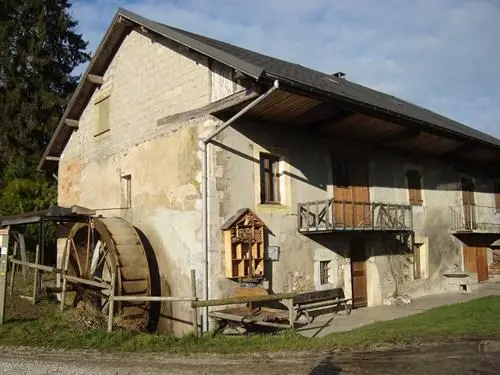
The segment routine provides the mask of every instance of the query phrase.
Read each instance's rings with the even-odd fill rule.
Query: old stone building
[[[342,73],[329,75],[148,20],[121,8],[116,14],[68,106],[39,166],[58,175],[58,205],[77,205],[93,209],[100,215],[122,217],[142,231],[153,248],[158,264],[162,295],[189,296],[190,290],[189,270],[196,269],[198,294],[204,298],[228,297],[236,286],[258,284],[274,292],[342,287],[357,307],[379,305],[390,297],[405,296],[413,297],[445,291],[446,274],[467,271],[483,282],[495,271],[495,241],[500,237],[498,167],[500,160],[500,140],[405,101],[350,82]],[[191,329],[187,304],[162,304],[160,329],[181,333]],[[252,228],[252,238],[245,242],[243,228]]]

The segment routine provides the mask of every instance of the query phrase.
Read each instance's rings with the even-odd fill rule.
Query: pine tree
[[[79,77],[72,76],[75,67],[88,61],[89,56],[85,51],[87,44],[75,30],[77,23],[68,12],[72,4],[67,0],[0,0],[0,205],[0,214],[11,214],[40,208],[48,203],[41,196],[53,201],[55,196],[53,180],[36,172],[37,164],[47,145],[68,100],[75,88]],[[22,187],[22,193],[13,191]]]

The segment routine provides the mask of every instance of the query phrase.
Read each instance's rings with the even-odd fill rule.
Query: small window
[[[497,212],[500,212],[500,181],[494,183],[494,189],[495,207]]]
[[[261,203],[266,204],[273,204],[280,203],[281,199],[280,192],[280,157],[275,155],[267,154],[260,154],[260,187]]]
[[[328,284],[329,282],[330,277],[329,272],[330,261],[320,261],[320,283],[321,285]]]
[[[422,178],[420,172],[413,170],[407,172],[406,177],[407,177],[409,197],[409,204],[416,206],[420,206],[423,204],[422,195]]]
[[[95,103],[95,107],[96,113],[94,124],[94,136],[104,133],[110,129],[109,118],[109,96]]]

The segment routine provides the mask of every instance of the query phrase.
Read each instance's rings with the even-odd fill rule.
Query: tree
[[[44,208],[55,202],[54,180],[37,172],[36,167],[63,112],[71,93],[75,90],[79,77],[71,75],[76,66],[89,61],[89,54],[85,52],[87,44],[75,30],[77,23],[69,13],[71,3],[67,0],[0,0],[0,190],[0,214],[12,214],[17,212]]]

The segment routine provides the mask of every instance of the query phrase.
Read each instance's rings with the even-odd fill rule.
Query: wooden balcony
[[[401,232],[413,230],[413,224],[412,209],[411,205],[386,203],[380,202],[361,202],[329,199],[327,200],[317,201],[302,203],[298,204],[298,230],[302,233],[321,233],[341,231],[394,231]]]
[[[463,205],[459,205],[450,207],[450,223],[452,232],[457,233],[490,233],[495,234],[500,233],[500,214],[495,207],[470,204]]]

